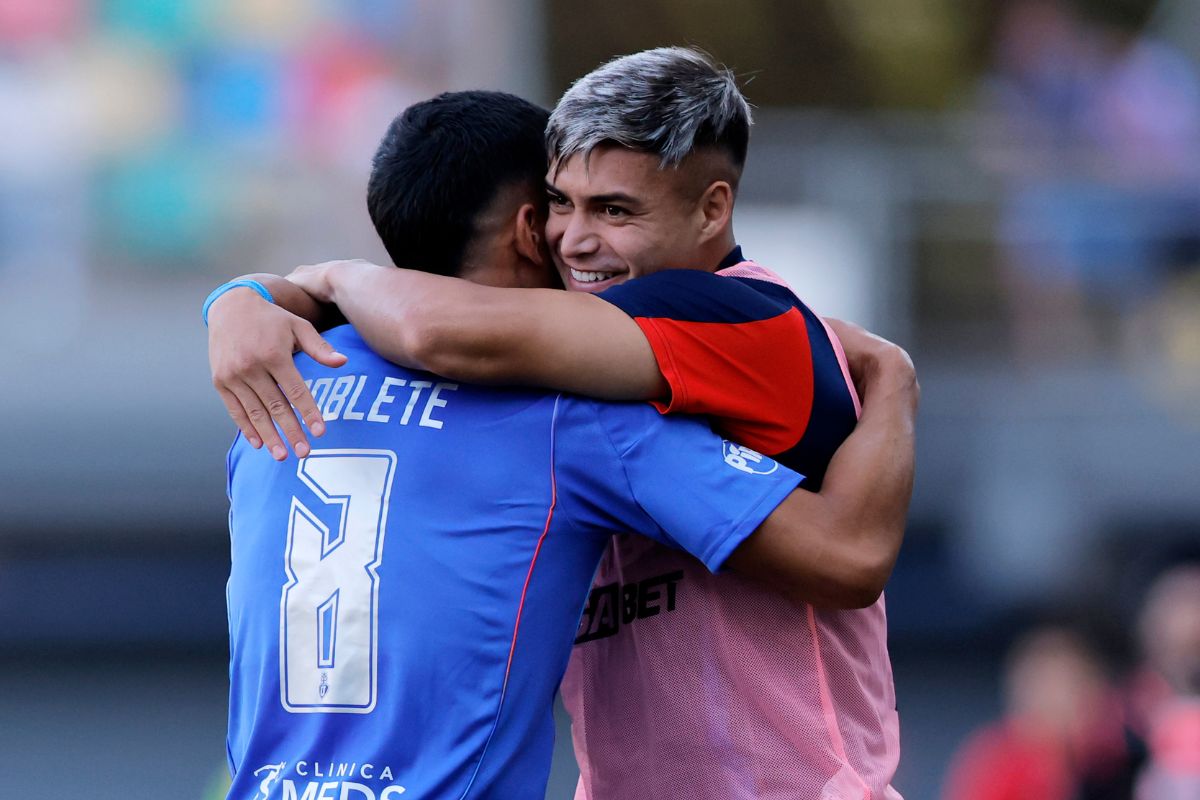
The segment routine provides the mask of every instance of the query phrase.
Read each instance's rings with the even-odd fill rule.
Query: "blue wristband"
[[[208,322],[208,313],[211,306],[216,300],[231,289],[243,287],[252,289],[268,302],[274,304],[274,299],[269,291],[262,283],[252,280],[233,280],[218,287],[209,294],[202,306],[202,318],[207,328]]]

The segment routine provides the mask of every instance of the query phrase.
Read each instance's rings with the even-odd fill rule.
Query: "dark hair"
[[[395,266],[454,276],[460,271],[467,246],[476,233],[476,219],[502,189],[517,183],[527,184],[540,199],[547,162],[544,137],[549,111],[511,94],[488,91],[449,92],[410,106],[391,123],[374,157],[367,193],[368,212]]]

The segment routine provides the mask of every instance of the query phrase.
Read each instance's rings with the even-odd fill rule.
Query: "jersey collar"
[[[732,267],[745,261],[740,245],[735,245],[734,249],[717,265],[717,270],[720,270]]]

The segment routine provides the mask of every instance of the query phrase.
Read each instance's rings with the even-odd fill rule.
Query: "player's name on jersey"
[[[442,394],[459,389],[456,383],[351,374],[304,381],[325,421],[343,420],[387,424],[414,425],[442,430],[444,422],[435,416],[438,410],[447,407],[449,399]]]

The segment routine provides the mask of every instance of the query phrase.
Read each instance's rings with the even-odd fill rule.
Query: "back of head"
[[[476,220],[503,189],[515,185],[528,185],[533,197],[540,199],[547,161],[544,140],[548,111],[511,94],[487,91],[448,92],[409,107],[391,123],[375,155],[368,185],[368,209],[374,226],[396,266],[447,275],[459,273],[465,252],[477,232]]]
[[[586,158],[595,147],[614,144],[640,152],[657,155],[663,168],[677,166],[697,150],[714,149],[725,153],[738,176],[745,162],[752,119],[749,104],[738,88],[733,74],[698,50],[668,46],[613,59],[577,81],[560,99],[547,128],[547,147],[553,160],[561,164],[576,154]]]

